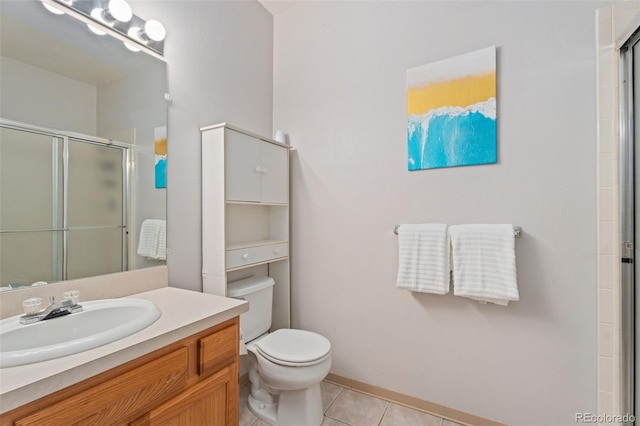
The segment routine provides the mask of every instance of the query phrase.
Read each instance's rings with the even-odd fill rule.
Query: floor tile
[[[247,403],[248,397],[250,393],[250,382],[240,387],[239,410],[239,426],[252,426],[257,419],[257,417],[248,409]]]
[[[351,426],[346,423],[341,422],[337,420],[325,416],[321,426]]]
[[[420,411],[393,403],[390,403],[381,421],[380,426],[443,426],[443,419]]]
[[[343,388],[340,386],[327,382],[323,381],[321,384],[322,403],[323,407],[323,412],[326,412],[329,407],[339,395]]]
[[[338,385],[322,381],[321,386],[322,402],[325,415],[321,426],[462,426],[460,424],[407,407],[396,404],[355,391],[350,390]],[[250,393],[250,382],[240,387],[240,409],[239,426],[270,426],[267,422],[259,419],[247,408],[247,400]]]
[[[377,426],[379,423],[389,403],[386,401],[347,389],[343,389],[335,400],[326,412],[325,415],[332,418],[354,426]]]

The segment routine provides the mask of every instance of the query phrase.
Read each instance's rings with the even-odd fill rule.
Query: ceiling
[[[274,16],[283,12],[293,6],[301,0],[296,1],[286,0],[257,0]]]

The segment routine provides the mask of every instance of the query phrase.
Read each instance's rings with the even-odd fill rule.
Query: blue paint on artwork
[[[166,188],[167,182],[167,158],[159,158],[155,165],[155,188]]]
[[[472,111],[449,110],[430,113],[419,116],[410,116],[408,122],[408,170],[414,170],[480,164],[496,163],[497,159],[496,128],[496,120],[476,110]]]

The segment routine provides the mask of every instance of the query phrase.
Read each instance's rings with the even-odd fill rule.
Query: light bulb
[[[107,33],[101,30],[97,27],[91,24],[87,24],[87,26],[92,33],[99,35],[104,35]]]
[[[124,0],[110,0],[106,8],[95,8],[90,12],[91,17],[101,22],[111,25],[116,21],[127,22],[132,18],[133,14],[130,5]]]
[[[140,50],[140,49],[136,47],[132,44],[127,42],[123,42],[125,47],[129,50],[133,52],[139,52]]]
[[[43,6],[50,12],[57,15],[61,15],[65,12],[55,6],[45,2],[42,2]]]
[[[157,20],[150,20],[145,23],[143,33],[140,35],[144,38],[147,38],[154,41],[161,41],[165,39],[166,33],[165,27]]]
[[[110,17],[121,22],[127,22],[131,19],[133,15],[131,6],[124,0],[110,0],[107,7],[103,12],[103,16],[106,15],[105,17],[110,15]]]

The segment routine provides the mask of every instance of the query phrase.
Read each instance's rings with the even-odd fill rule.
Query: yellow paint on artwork
[[[419,114],[423,114],[435,108],[447,106],[454,106],[465,107],[480,102],[485,101],[492,97],[496,97],[496,75],[494,71],[486,74],[469,76],[461,78],[430,84],[426,86],[414,89],[409,88],[407,92],[408,108],[408,115]]]
[[[155,147],[154,151],[155,155],[167,155],[167,141],[166,137],[161,139],[155,140]]]

